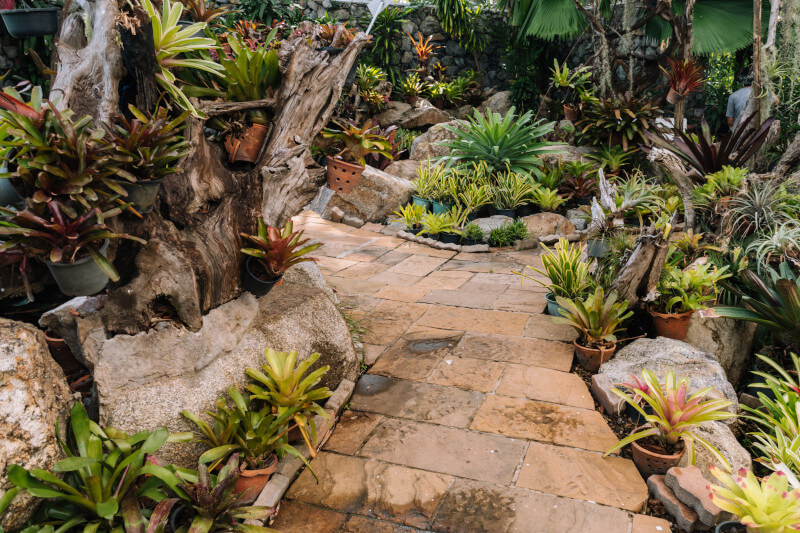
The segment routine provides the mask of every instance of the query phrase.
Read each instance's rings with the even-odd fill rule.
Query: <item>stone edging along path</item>
[[[272,527],[284,533],[435,531],[439,532],[642,533],[671,531],[667,521],[639,514],[647,500],[647,486],[630,460],[602,455],[617,439],[598,411],[584,382],[571,372],[573,333],[568,327],[553,325],[544,313],[544,288],[511,273],[527,265],[542,266],[533,250],[475,254],[436,249],[390,236],[327,221],[308,211],[295,219],[295,227],[324,245],[316,251],[321,270],[350,314],[366,329],[363,339],[368,372],[359,380],[341,418],[311,466],[319,481],[306,468],[288,489]]]

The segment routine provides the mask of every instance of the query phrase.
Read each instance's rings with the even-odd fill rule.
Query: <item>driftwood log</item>
[[[157,315],[156,308],[171,306],[177,319],[192,331],[201,328],[204,313],[240,295],[242,263],[240,232],[254,232],[257,217],[263,216],[268,224],[282,225],[311,201],[324,179],[324,171],[313,162],[309,146],[332,116],[347,76],[368,38],[361,33],[338,55],[316,50],[300,35],[284,40],[278,52],[282,77],[280,88],[257,104],[195,103],[215,115],[253,106],[267,108],[271,117],[268,134],[256,164],[228,165],[223,146],[206,138],[201,120],[190,119],[184,134],[190,143],[191,153],[179,164],[183,171],[165,179],[155,209],[140,219],[127,213],[113,222],[123,230],[148,240],[146,247],[122,241],[114,259],[122,280],[110,287],[104,317],[107,334],[132,334],[149,329]],[[61,93],[60,105],[106,121],[119,110],[118,85],[124,70],[118,43],[116,0],[74,0],[56,45],[58,59],[53,88]],[[83,37],[83,12],[87,13],[94,29],[88,42]]]
[[[646,234],[641,235],[637,240],[636,244],[612,283],[612,290],[616,291],[621,302],[627,300],[631,308],[641,307],[647,302],[654,300],[656,293],[656,288],[669,252],[669,243],[661,230],[651,227]]]

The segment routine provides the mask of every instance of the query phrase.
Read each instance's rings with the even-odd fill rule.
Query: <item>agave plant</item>
[[[733,478],[727,473],[712,465],[709,470],[723,485],[710,485],[711,500],[717,507],[738,517],[741,523],[747,526],[748,531],[763,533],[785,533],[800,529],[800,488],[790,489],[788,476],[782,472],[775,472],[760,482],[751,471],[740,469]]]
[[[547,288],[556,296],[572,299],[581,297],[593,289],[593,281],[590,274],[590,265],[582,260],[582,251],[579,244],[574,244],[562,238],[557,243],[554,249],[549,249],[546,245],[542,245],[546,252],[541,257],[544,270],[540,270],[530,266],[525,267],[549,279],[549,284],[535,277],[526,275],[524,270],[518,273],[524,278],[532,280]]]
[[[457,135],[457,139],[445,141],[442,146],[451,152],[441,160],[450,166],[466,166],[485,161],[494,173],[508,171],[523,174],[538,174],[542,165],[541,155],[561,152],[554,143],[539,140],[553,130],[553,123],[534,122],[531,111],[518,116],[513,106],[505,116],[490,111],[485,118],[477,109],[465,127],[443,126],[449,131]]]
[[[193,116],[205,118],[205,115],[195,108],[187,96],[177,84],[177,78],[172,69],[196,69],[215,76],[221,76],[224,66],[209,59],[180,57],[185,54],[215,49],[218,44],[215,39],[195,36],[207,27],[206,22],[197,22],[184,28],[178,24],[183,10],[181,3],[168,0],[162,0],[162,12],[157,11],[151,0],[142,0],[142,4],[152,22],[154,44],[159,70],[156,74],[156,81],[179,106],[191,112]]]
[[[265,352],[268,364],[260,366],[262,370],[248,367],[246,374],[256,382],[247,387],[252,394],[252,398],[266,401],[272,408],[273,413],[280,417],[284,412],[291,411],[293,420],[303,437],[312,457],[316,457],[316,427],[313,415],[318,415],[329,421],[330,416],[317,402],[331,396],[331,391],[326,387],[315,387],[329,369],[328,365],[321,367],[306,375],[309,369],[320,357],[320,353],[313,353],[298,365],[298,352],[293,350],[288,353],[267,348]]]
[[[57,427],[55,433],[64,458],[54,464],[52,471],[35,468],[29,470],[14,464],[7,466],[7,476],[10,483],[36,497],[44,498],[40,512],[50,527],[57,526],[58,531],[82,530],[107,532],[137,529],[151,533],[163,531],[171,509],[178,498],[167,498],[167,493],[174,493],[181,497],[186,496],[180,486],[183,480],[170,470],[153,463],[148,459],[167,442],[187,442],[191,437],[191,433],[171,434],[163,427],[151,432],[144,431],[131,435],[110,427],[102,428],[90,420],[82,404],[78,402],[71,407],[68,431],[63,440]],[[159,502],[147,521],[138,499],[146,496]]]
[[[650,426],[621,440],[604,454],[608,455],[635,441],[650,437],[655,439],[664,450],[674,449],[681,440],[686,447],[688,463],[695,464],[695,444],[698,443],[707,449],[716,460],[730,468],[727,459],[710,443],[694,433],[693,429],[705,422],[728,419],[737,415],[726,410],[733,404],[727,399],[707,398],[713,387],[707,387],[689,395],[689,378],[677,379],[674,372],[668,372],[662,385],[652,371],[645,368],[642,372],[642,380],[647,386],[647,391],[643,388],[634,388],[625,393],[617,388],[611,388],[612,392],[638,411]],[[633,397],[638,396],[653,410],[650,415]]]
[[[261,526],[244,524],[244,520],[264,520],[272,516],[275,512],[273,508],[252,506],[249,503],[253,496],[245,493],[237,495],[234,491],[234,485],[241,472],[239,465],[239,453],[234,453],[215,476],[210,473],[206,464],[199,463],[196,477],[192,476],[179,485],[184,492],[195,513],[188,530],[194,533],[236,532],[245,533],[277,533],[273,529]],[[179,476],[189,478],[178,472]]]
[[[744,308],[734,307],[716,307],[713,311],[718,316],[744,320],[766,326],[775,336],[780,337],[788,335],[795,345],[800,346],[800,290],[797,277],[788,263],[784,262],[780,265],[778,270],[770,269],[769,273],[771,278],[769,285],[750,270],[743,270],[741,277],[753,292],[754,296],[748,295],[731,286],[726,287],[740,296]]]
[[[561,316],[552,318],[553,323],[568,325],[578,332],[583,346],[590,347],[610,346],[617,342],[616,332],[623,331],[622,323],[633,315],[632,311],[627,310],[628,305],[627,301],[617,301],[617,293],[613,290],[606,296],[602,287],[597,285],[594,293],[584,298],[569,299],[557,296],[556,300],[563,309],[559,310]]]
[[[316,258],[302,257],[320,247],[321,243],[305,245],[310,239],[302,239],[303,231],[293,232],[293,224],[291,220],[287,222],[284,228],[280,229],[268,225],[259,217],[257,224],[257,235],[252,235],[240,233],[241,237],[251,242],[257,248],[242,248],[240,252],[255,258],[260,264],[270,279],[275,279],[283,275],[286,270],[292,266],[305,261],[316,261]]]
[[[185,121],[189,114],[188,110],[173,120],[169,120],[167,109],[159,106],[153,114],[146,115],[132,105],[128,107],[134,118],[130,120],[120,114],[114,124],[108,128],[110,141],[116,152],[121,155],[120,159],[131,161],[121,165],[116,174],[132,182],[156,180],[175,172],[182,172],[174,164],[190,152],[188,144],[180,134],[185,127]]]
[[[726,166],[741,167],[748,161],[764,142],[774,119],[769,117],[758,129],[747,127],[755,117],[755,113],[744,119],[740,126],[730,134],[722,139],[718,144],[714,142],[709,125],[703,119],[700,136],[691,136],[677,129],[673,130],[674,139],[667,140],[653,132],[649,131],[644,133],[652,143],[673,153],[691,168],[695,170],[701,175],[712,174],[721,170]]]
[[[70,217],[63,212],[58,203],[50,202],[45,210],[36,210],[32,202],[28,198],[26,208],[20,211],[16,211],[0,207],[0,237],[6,240],[0,245],[0,252],[20,251],[29,256],[38,257],[57,263],[70,263],[85,255],[91,256],[107,276],[114,281],[119,281],[119,276],[113,265],[100,251],[103,242],[108,239],[126,239],[146,244],[143,239],[126,234],[111,232],[103,221],[119,214],[121,209],[115,208],[102,212],[96,208],[76,218]]]

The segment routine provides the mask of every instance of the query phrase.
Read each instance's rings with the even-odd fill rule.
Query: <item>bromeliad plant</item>
[[[411,203],[401,207],[392,213],[399,218],[409,230],[417,230],[421,224],[422,218],[425,213],[424,208],[420,205]]]
[[[391,153],[392,147],[385,137],[378,133],[379,127],[369,122],[360,128],[350,123],[345,123],[334,119],[333,122],[341,129],[337,130],[328,127],[321,132],[324,137],[340,142],[344,147],[338,155],[362,166],[366,165],[366,156],[370,154],[379,154],[391,160],[393,157]]]
[[[761,481],[750,470],[739,469],[734,477],[712,465],[709,470],[723,485],[710,485],[711,501],[722,510],[737,516],[741,523],[747,527],[748,532],[761,533],[786,533],[800,529],[800,488],[790,488],[788,475],[782,472],[776,472]]]
[[[569,299],[556,296],[556,300],[563,309],[559,310],[561,316],[552,318],[553,323],[568,325],[577,331],[580,337],[578,342],[585,347],[593,348],[614,346],[617,341],[616,333],[624,330],[622,323],[633,315],[632,311],[627,310],[628,305],[627,301],[617,301],[617,293],[612,291],[606,296],[602,287],[597,286],[594,293],[584,298]]]
[[[421,32],[418,32],[416,40],[410,33],[406,33],[410,40],[413,49],[416,54],[419,65],[419,71],[424,74],[427,74],[428,66],[431,58],[439,46],[434,44],[431,44],[432,36],[428,36],[427,40],[424,40]]]
[[[582,260],[582,250],[580,244],[572,243],[562,238],[556,243],[554,250],[542,245],[546,252],[541,257],[544,270],[540,270],[530,266],[525,267],[548,279],[549,284],[540,279],[524,274],[524,270],[517,274],[534,281],[547,288],[557,297],[572,299],[581,298],[592,290],[594,285],[590,272],[590,265]]]
[[[648,143],[647,132],[655,127],[656,118],[660,115],[660,110],[648,102],[631,96],[627,95],[620,97],[602,99],[584,108],[584,117],[575,125],[581,128],[581,135],[588,144],[609,146],[620,143],[624,150],[628,150],[631,144],[636,144],[640,142]]]
[[[323,366],[306,375],[309,369],[320,357],[320,353],[313,353],[298,365],[298,352],[293,350],[288,353],[267,348],[265,352],[268,364],[260,366],[262,370],[248,367],[246,374],[257,383],[248,386],[248,390],[252,393],[252,399],[263,400],[272,406],[272,412],[280,418],[286,412],[292,412],[291,418],[302,435],[312,457],[316,457],[316,426],[313,415],[318,415],[330,422],[330,416],[317,402],[331,396],[331,391],[326,387],[316,387],[330,366]]]
[[[604,454],[608,455],[635,441],[650,438],[667,453],[674,453],[683,442],[688,453],[688,464],[694,464],[696,442],[706,448],[716,460],[730,468],[727,460],[713,445],[693,432],[694,428],[705,422],[728,419],[737,415],[725,410],[733,404],[729,400],[707,398],[713,387],[704,388],[690,395],[688,378],[677,379],[673,371],[668,372],[662,385],[652,371],[645,368],[642,372],[642,382],[648,387],[644,388],[632,387],[627,393],[612,387],[612,392],[640,413],[649,426],[621,440]],[[633,397],[638,396],[653,410],[651,415]]]
[[[293,232],[293,224],[291,220],[281,229],[267,225],[261,217],[257,223],[257,235],[250,235],[242,232],[240,236],[256,246],[255,248],[242,248],[241,252],[256,259],[263,269],[268,281],[280,278],[288,268],[299,263],[307,261],[315,261],[317,259],[303,256],[319,248],[323,243],[317,243],[306,245],[310,239],[302,239],[303,231]]]
[[[36,497],[45,499],[31,522],[42,524],[47,523],[58,531],[82,530],[99,532],[132,531],[135,526],[138,531],[163,531],[171,509],[178,499],[167,497],[173,493],[181,497],[187,496],[179,486],[183,480],[172,471],[149,460],[151,455],[158,451],[166,442],[185,442],[192,438],[190,433],[170,435],[164,427],[151,432],[144,431],[130,435],[112,428],[102,428],[90,420],[82,404],[78,401],[71,409],[68,431],[63,440],[56,426],[56,438],[65,457],[54,465],[52,472],[36,468],[28,470],[18,465],[9,465],[7,471],[8,480],[17,487]],[[139,499],[146,497],[158,502],[152,512],[141,507]]]
[[[530,199],[544,212],[554,212],[562,205],[567,202],[567,199],[559,195],[557,189],[550,189],[543,187],[538,187],[531,192]]]
[[[398,84],[398,88],[407,102],[412,103],[418,98],[428,91],[429,84],[425,81],[421,80],[418,73],[412,72]]]
[[[465,127],[443,126],[449,131],[457,135],[457,139],[445,141],[442,146],[452,152],[441,159],[449,166],[468,166],[485,161],[493,173],[508,171],[523,174],[541,174],[540,168],[543,163],[540,156],[545,154],[560,153],[560,150],[554,148],[557,144],[539,140],[553,130],[553,124],[534,120],[531,111],[518,116],[513,106],[505,116],[490,111],[485,118],[476,108],[473,117],[468,117],[469,122]]]
[[[684,313],[706,308],[706,304],[715,300],[718,289],[717,284],[722,280],[730,276],[725,265],[720,268],[710,263],[706,263],[683,269],[676,265],[666,265],[663,270],[657,288],[659,295],[654,301],[654,307],[658,312],[667,314],[676,313]]]

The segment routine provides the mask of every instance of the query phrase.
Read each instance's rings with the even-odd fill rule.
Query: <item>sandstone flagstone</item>
[[[519,335],[523,332],[528,321],[529,315],[522,313],[512,313],[501,311],[494,311],[471,309],[439,305],[432,305],[418,321],[417,325],[450,329],[471,331],[483,333],[497,333],[509,335]]]
[[[572,341],[577,338],[577,334],[574,329],[566,325],[553,323],[550,316],[533,314],[523,333],[524,336],[556,341],[569,342],[571,347]]]
[[[594,409],[594,404],[591,394],[582,379],[575,374],[567,373],[539,367],[513,364],[509,365],[500,384],[495,391],[497,394],[543,401],[588,409]]]
[[[535,442],[531,442],[515,485],[521,487],[566,497],[595,502],[632,511],[640,511],[646,503],[648,495],[647,487],[632,461],[614,456],[604,457],[598,453]]]
[[[433,271],[443,264],[448,259],[441,257],[433,257],[421,255],[414,255],[389,268],[389,270],[396,273],[417,276],[425,276]]]
[[[503,374],[506,364],[477,359],[454,357],[445,356],[427,382],[487,393],[492,391]]]
[[[271,527],[283,533],[336,533],[347,518],[347,514],[291,500],[285,500],[280,507],[280,511]]]
[[[560,342],[556,342],[503,335],[473,333],[468,331],[453,351],[453,356],[465,357],[508,362],[547,368],[568,372],[571,368],[574,351],[573,347]]]
[[[359,262],[338,272],[337,271],[337,276],[345,278],[358,278],[360,279],[370,277],[380,273],[389,268],[387,265],[371,262]]]
[[[479,309],[492,309],[497,300],[508,288],[504,286],[497,286],[481,284],[470,286],[473,282],[468,282],[457,290],[434,290],[430,292],[420,300],[421,302]]]
[[[474,417],[470,429],[495,433],[507,436],[604,452],[616,444],[617,439],[600,414],[592,410],[568,407],[550,403],[488,395]]]
[[[354,455],[379,423],[385,418],[383,416],[359,411],[348,410],[343,413],[338,422],[334,432],[325,444],[324,450],[347,455]]]
[[[509,484],[524,453],[526,445],[524,441],[474,432],[468,430],[400,420],[388,418],[379,425],[362,449],[359,455],[379,460],[471,479]]]
[[[452,258],[457,252],[437,249],[424,245],[407,241],[396,248],[397,251],[403,252],[416,255],[420,255],[444,258]]]
[[[340,530],[340,533],[405,533],[418,532],[421,530],[414,528],[414,529],[396,524],[363,517],[356,515],[352,515]]]
[[[438,270],[431,273],[417,283],[415,287],[426,288],[440,290],[456,290],[469,280],[474,274],[465,272]]]
[[[390,416],[459,427],[466,427],[483,399],[483,395],[473,391],[465,391],[449,387],[397,379],[377,375],[367,374],[362,377],[357,384],[351,402],[351,408]]]
[[[406,253],[395,250],[392,250],[387,253],[375,259],[375,263],[387,264],[385,265],[393,266],[397,264],[411,256],[411,254]]]
[[[544,293],[525,290],[521,290],[512,286],[500,295],[494,302],[492,308],[497,310],[521,312],[532,313],[542,313],[546,306],[546,301]]]
[[[370,369],[370,373],[379,374],[418,381],[425,381],[442,360],[460,340],[461,334],[446,330],[434,330],[407,333],[382,355],[375,365]]]
[[[375,296],[384,299],[412,303],[422,301],[425,296],[430,292],[430,289],[426,287],[422,287],[386,286],[378,292]]]
[[[310,464],[319,479],[318,484],[308,469],[303,471],[287,493],[288,498],[341,511],[387,520],[416,527],[424,527],[428,524],[452,480],[450,476],[365,459],[322,452]]]

